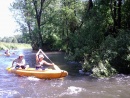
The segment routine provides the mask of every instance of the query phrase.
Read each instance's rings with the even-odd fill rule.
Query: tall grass
[[[10,43],[0,42],[0,50],[11,49],[31,49],[31,45],[30,44],[20,43]]]

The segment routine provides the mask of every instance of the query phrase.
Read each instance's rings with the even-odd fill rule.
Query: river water
[[[23,77],[17,76],[13,74],[7,72],[6,69],[7,66],[11,65],[12,61],[17,57],[19,53],[23,52],[25,55],[26,62],[32,67],[34,67],[35,63],[35,52],[33,52],[30,50],[14,50],[15,54],[13,54],[9,57],[7,57],[3,55],[3,51],[1,51],[0,60],[0,98],[130,98],[130,76],[122,75],[117,75],[113,77],[105,79],[98,79],[88,76],[79,74],[77,70],[73,70],[76,68],[77,69],[81,67],[79,64],[71,63],[66,63],[66,61],[64,59],[64,54],[59,52],[48,52],[46,53],[51,60],[61,68],[61,69],[66,70],[69,72],[69,75],[63,79],[56,79],[50,80],[38,79],[34,77]]]

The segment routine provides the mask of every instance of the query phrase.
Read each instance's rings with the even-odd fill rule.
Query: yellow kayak
[[[41,70],[37,70],[34,68],[22,69],[18,69],[6,68],[7,71],[15,74],[21,76],[33,76],[37,78],[44,79],[54,79],[66,77],[68,74],[68,72],[64,70],[57,70],[49,69]]]

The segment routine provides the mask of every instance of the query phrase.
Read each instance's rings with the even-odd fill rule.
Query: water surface
[[[51,60],[61,68],[64,70],[67,70],[69,73],[69,75],[63,79],[58,79],[48,80],[40,79],[33,77],[21,77],[14,74],[11,74],[9,73],[5,70],[7,66],[11,65],[12,61],[17,57],[20,52],[24,53],[25,55],[26,62],[32,67],[34,67],[35,63],[35,52],[33,52],[30,50],[14,50],[15,54],[14,54],[9,57],[3,56],[5,55],[0,55],[0,64],[1,62],[0,69],[0,98],[130,98],[130,76],[122,75],[117,75],[111,78],[105,79],[97,79],[92,77],[79,74],[77,70],[74,70],[76,67],[77,69],[81,67],[79,64],[67,63],[64,59],[64,53],[56,52],[48,52],[46,53]],[[2,50],[0,53],[2,54],[3,52]]]

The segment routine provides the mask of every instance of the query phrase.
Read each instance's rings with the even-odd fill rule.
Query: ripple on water
[[[0,98],[13,98],[16,94],[17,96],[20,95],[18,91],[12,90],[8,90],[0,89]]]
[[[75,96],[80,93],[83,92],[87,91],[85,90],[87,89],[80,87],[70,86],[66,89],[68,90],[64,90],[66,91],[64,92],[63,93],[59,95],[61,97],[65,95],[75,95]]]
[[[40,79],[33,77],[27,77],[27,80],[34,81],[39,81]]]

